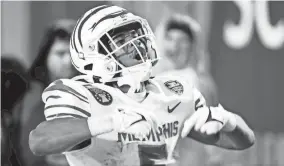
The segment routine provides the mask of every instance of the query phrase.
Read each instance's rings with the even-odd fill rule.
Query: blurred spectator
[[[28,142],[29,138],[29,134],[31,130],[35,128],[41,122],[45,120],[44,114],[43,113],[44,109],[44,105],[41,99],[41,94],[44,88],[52,82],[57,79],[64,78],[70,78],[77,75],[77,71],[73,67],[70,57],[69,52],[69,41],[71,34],[76,22],[72,20],[67,20],[63,19],[57,21],[48,28],[40,44],[39,50],[35,61],[32,66],[30,70],[30,74],[33,79],[31,83],[31,89],[28,94],[25,98],[25,102],[24,109],[21,119],[21,130],[20,145],[21,157],[23,162],[22,164],[23,166],[56,165],[56,166],[63,165],[68,165],[65,156],[60,154],[58,155],[53,155],[45,157],[40,157],[33,155],[30,150]]]
[[[70,36],[72,32],[76,22],[72,20],[63,19],[65,20],[60,20],[56,22],[47,30],[43,39],[40,45],[38,54],[35,61],[32,66],[30,70],[31,76],[42,83],[46,86],[53,81],[62,78],[68,78],[73,77],[76,71],[71,62],[69,52],[69,42]]]
[[[1,63],[1,121],[1,166],[19,166],[19,163],[15,149],[14,150],[15,144],[15,139],[19,136],[17,130],[19,123],[19,117],[21,109],[21,101],[24,94],[28,88],[27,76],[25,72],[26,71],[21,63],[10,55],[4,56],[2,54]]]
[[[157,44],[159,49],[160,54],[162,58],[155,68],[153,70],[153,74],[155,75],[159,73],[175,75],[180,75],[188,77],[198,89],[199,89],[206,99],[206,100],[209,105],[213,105],[218,103],[216,89],[215,84],[210,74],[205,72],[199,67],[200,61],[204,60],[199,57],[201,53],[206,53],[203,51],[198,50],[197,43],[197,39],[200,32],[200,25],[194,20],[190,17],[185,15],[177,14],[176,14],[164,19],[156,29]]]

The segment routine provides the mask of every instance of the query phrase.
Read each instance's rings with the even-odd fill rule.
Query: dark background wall
[[[272,33],[276,33],[275,29],[269,31],[263,26],[259,29],[259,22],[256,21],[256,17],[261,17],[261,14],[257,13],[258,9],[262,12],[265,11],[257,8],[259,4],[247,2],[242,5],[248,9],[243,11],[233,2],[213,2],[211,25],[211,32],[209,43],[209,50],[211,55],[212,65],[212,72],[217,83],[221,100],[226,106],[243,115],[254,128],[259,131],[267,131],[284,132],[284,107],[283,109],[284,99],[283,95],[284,93],[284,48],[283,44],[284,38],[284,23],[281,24],[281,29],[272,41],[265,43],[271,37]],[[246,13],[252,13],[245,16],[251,17],[250,21],[246,22],[246,26],[253,20],[251,31],[247,36],[251,35],[251,39],[241,48],[231,47],[229,42],[225,39],[224,34],[226,30],[225,26],[225,22],[231,21],[237,25],[243,21],[241,15]],[[284,2],[268,2],[267,7],[268,11],[269,25],[276,26],[277,22],[281,20],[284,21]],[[250,29],[249,25],[242,30],[238,27],[237,29],[241,34],[233,33],[230,34],[230,38],[237,38],[246,33]],[[271,47],[278,44],[278,48]],[[261,32],[263,35],[263,39],[260,38]],[[279,42],[274,41],[279,37]],[[265,21],[263,17],[258,19]]]

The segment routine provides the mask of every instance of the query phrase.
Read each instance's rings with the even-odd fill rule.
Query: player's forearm
[[[91,137],[90,131],[88,130],[87,123],[86,119],[79,119],[67,118],[65,119],[57,119],[43,122],[37,126],[37,128],[33,130],[30,134],[29,139],[29,143],[31,151],[36,155],[45,155],[52,154],[61,153],[81,142],[87,139],[90,139]]]
[[[34,154],[39,155],[44,155],[60,153],[64,152],[68,150],[78,144],[92,137],[92,135],[90,132],[88,124],[86,119],[65,118],[63,119],[57,119],[49,121],[42,122],[37,128],[30,133],[29,143],[31,149]],[[102,118],[97,119],[97,130],[92,132],[98,135],[110,130],[105,128],[103,125],[106,120]]]
[[[219,139],[216,144],[218,146],[229,149],[241,150],[246,149],[250,147],[254,144],[255,141],[255,137],[254,133],[245,122],[239,115],[235,115],[237,124],[235,129],[233,131],[229,132],[221,132],[220,135]]]

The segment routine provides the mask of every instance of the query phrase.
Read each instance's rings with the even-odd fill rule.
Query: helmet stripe
[[[92,16],[101,10],[112,6],[103,5],[105,6],[101,6],[93,10],[89,15],[84,18],[79,26],[78,31],[78,36],[79,42],[82,48],[81,34],[82,30],[82,28],[83,26],[86,21]]]
[[[74,46],[77,53],[78,53],[78,52],[75,42],[75,34],[77,27],[79,23],[83,17],[81,17],[78,21],[74,29],[73,35],[72,39],[73,37],[72,41],[72,45],[73,43],[72,47],[73,49],[73,45]]]
[[[129,13],[129,12],[125,10],[123,10],[113,13],[110,14],[104,17],[97,22],[93,24],[91,28],[89,28],[93,30],[92,31],[95,29],[98,24],[105,20],[117,17],[118,16],[123,15]]]
[[[74,62],[72,58],[72,56],[69,57],[71,57],[70,60],[71,58],[71,63],[77,68],[79,68]]]

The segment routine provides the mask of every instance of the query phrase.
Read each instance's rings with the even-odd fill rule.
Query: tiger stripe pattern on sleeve
[[[51,120],[57,118],[64,118],[68,117],[79,118],[86,118],[91,116],[89,102],[84,90],[81,88],[85,88],[79,84],[78,84],[73,80],[62,79],[54,82],[49,85],[44,91],[42,95],[42,99],[45,104],[44,113],[45,116],[47,120]]]

